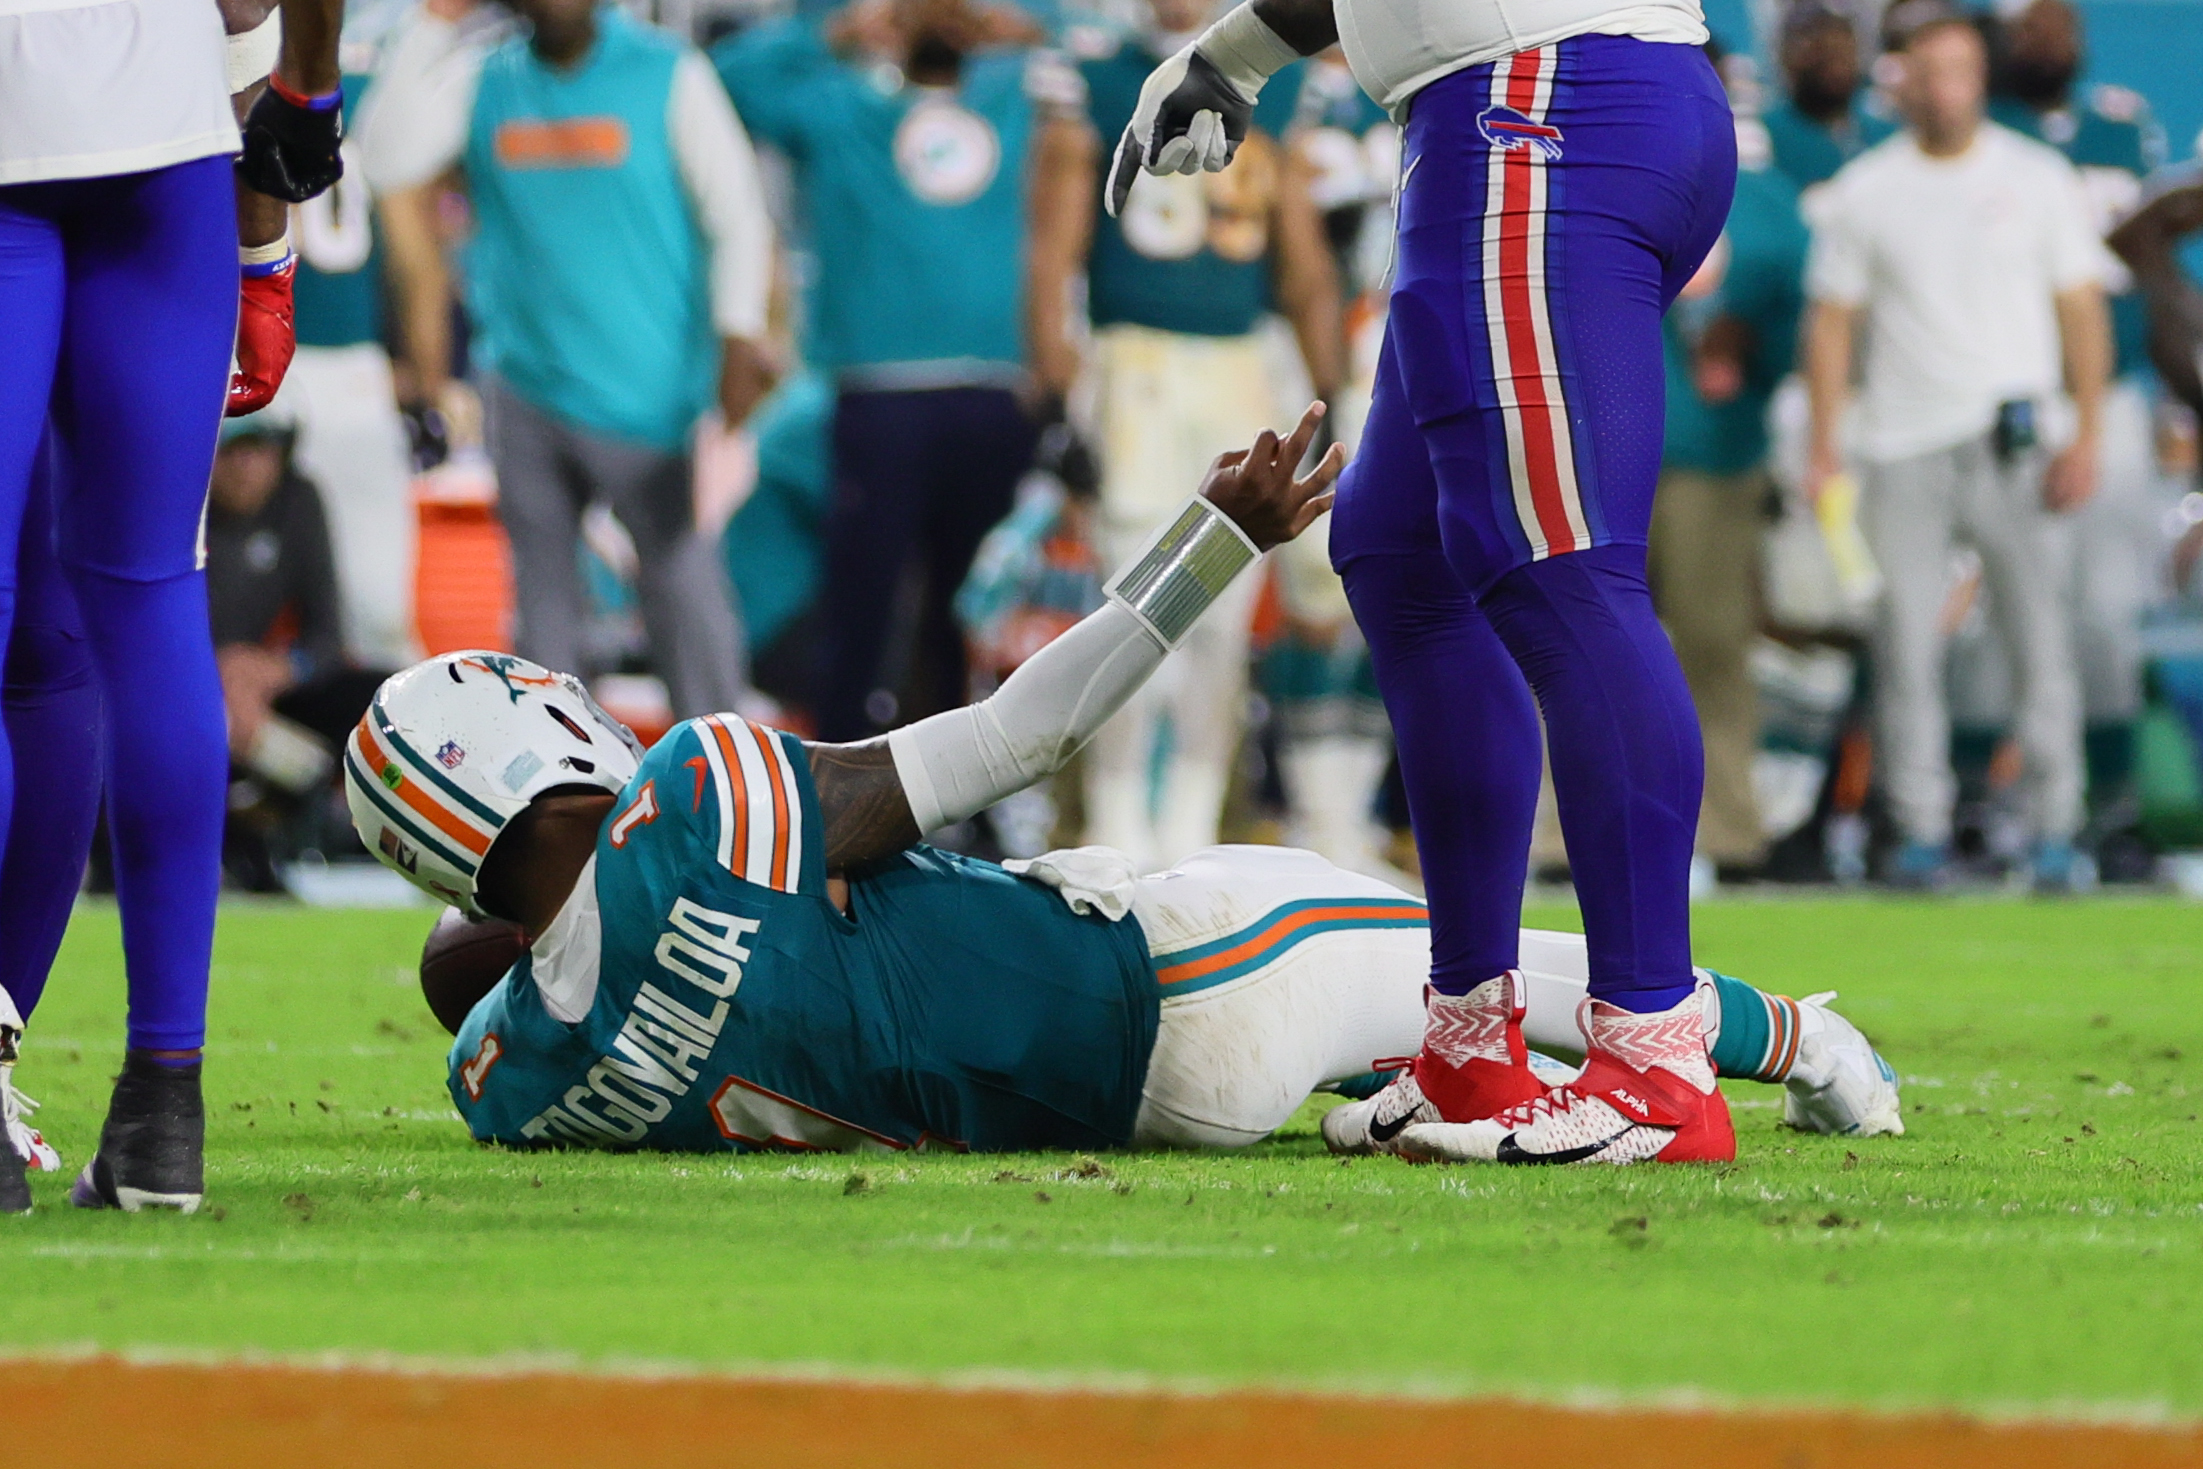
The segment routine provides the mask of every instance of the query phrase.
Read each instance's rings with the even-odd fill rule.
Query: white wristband
[[[1213,24],[1194,45],[1209,61],[1251,100],[1258,93],[1269,77],[1300,58],[1298,53],[1255,14],[1251,0],[1233,8]]]
[[[291,251],[290,238],[287,231],[269,244],[253,246],[240,244],[238,253],[240,267],[270,266],[278,265],[290,257]]]
[[[1203,497],[1195,495],[1156,531],[1138,554],[1104,588],[1109,598],[1127,609],[1169,649],[1175,650],[1198,618],[1240,572],[1260,555],[1259,549],[1236,524]]]

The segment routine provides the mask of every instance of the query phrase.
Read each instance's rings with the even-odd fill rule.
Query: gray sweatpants
[[[499,512],[512,546],[517,607],[516,652],[555,670],[581,672],[587,603],[578,560],[582,515],[592,502],[602,500],[630,535],[637,552],[640,609],[654,667],[667,686],[676,719],[735,709],[747,687],[744,653],[730,580],[716,549],[695,527],[689,456],[609,439],[553,418],[492,377],[484,383],[487,446],[499,478]]]
[[[1949,449],[1876,466],[1866,475],[1862,528],[1886,581],[1874,645],[1881,778],[1901,831],[1914,842],[1943,843],[1950,837],[1956,783],[1950,765],[1943,619],[1953,543],[1969,544],[1980,557],[1993,620],[2016,678],[2014,731],[2021,747],[2029,815],[2039,839],[2068,839],[2081,825],[2083,782],[2081,709],[2066,601],[2069,527],[2040,503],[2045,458],[2037,452],[2000,465],[1985,435]]]

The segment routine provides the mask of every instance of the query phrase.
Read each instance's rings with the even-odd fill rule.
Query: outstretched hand
[[[1227,516],[1263,551],[1295,538],[1332,507],[1335,497],[1332,487],[1346,462],[1345,447],[1334,442],[1307,477],[1295,478],[1296,471],[1307,454],[1327,409],[1321,401],[1311,404],[1290,436],[1282,439],[1266,428],[1249,449],[1229,452],[1214,460],[1199,493]]]

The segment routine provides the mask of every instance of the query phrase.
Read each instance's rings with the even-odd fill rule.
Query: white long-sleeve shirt
[[[730,100],[704,56],[688,49],[676,61],[667,104],[668,135],[680,179],[709,247],[711,312],[715,330],[722,336],[756,339],[766,328],[772,269],[772,229],[753,148]],[[455,166],[463,156],[484,59],[512,33],[509,25],[472,19],[454,24],[421,12],[391,41],[362,105],[354,131],[368,185],[379,194],[420,185]]]
[[[239,138],[227,90],[223,21],[214,0],[0,0],[0,185],[142,172],[239,150]]]

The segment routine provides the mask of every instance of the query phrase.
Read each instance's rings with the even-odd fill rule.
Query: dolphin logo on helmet
[[[426,660],[387,679],[344,747],[346,796],[356,830],[371,854],[435,897],[480,917],[475,897],[480,867],[505,825],[537,796],[555,787],[590,786],[617,794],[635,774],[643,751],[631,732],[601,709],[579,679],[507,654],[471,649]],[[452,750],[465,752],[457,763],[447,757]]]

